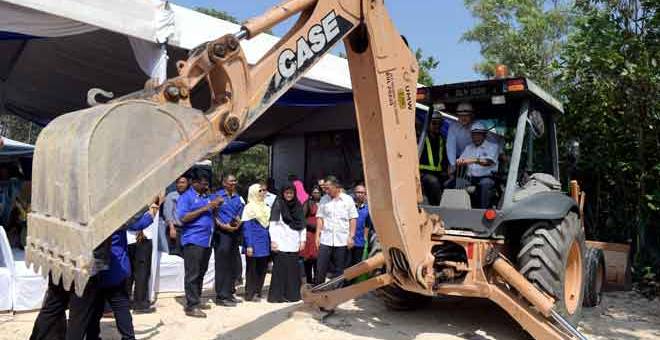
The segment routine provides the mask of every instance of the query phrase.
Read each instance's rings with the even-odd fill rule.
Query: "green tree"
[[[210,16],[237,24],[241,24],[240,20],[234,16],[225,11],[213,9],[214,8],[196,7],[195,6],[194,10]]]
[[[419,65],[420,71],[418,77],[418,83],[427,86],[433,86],[434,82],[431,72],[436,69],[439,65],[439,61],[435,57],[431,56],[425,57],[421,48],[417,48],[414,52],[416,58]],[[347,55],[343,52],[339,52],[339,57],[347,59]]]
[[[0,114],[0,135],[4,136],[11,139],[25,143],[31,144],[35,143],[38,135],[41,131],[42,127],[21,117],[11,114]]]
[[[658,1],[632,0],[580,1],[576,7],[578,16],[575,28],[569,37],[558,65],[562,87],[561,93],[567,104],[568,111],[561,123],[565,138],[577,138],[581,144],[580,169],[584,176],[585,188],[588,192],[588,210],[596,227],[591,231],[594,236],[615,241],[633,240],[637,250],[638,260],[660,265],[659,241],[660,177],[660,104],[658,100],[660,93],[660,18]]]
[[[223,20],[236,24],[241,25],[244,21],[243,22],[236,17],[232,15],[225,11],[212,8],[200,7],[195,7],[194,10],[207,15]],[[269,29],[264,32],[272,35],[273,33],[271,29]]]
[[[267,179],[269,170],[269,147],[262,144],[258,144],[242,152],[229,155],[215,155],[212,159],[214,174],[222,175],[230,173],[236,175],[239,185],[239,192],[245,196],[250,185]],[[216,182],[216,186],[221,184]]]
[[[418,83],[427,86],[432,86],[434,82],[431,72],[439,66],[439,61],[432,56],[425,57],[421,48],[417,48],[415,51],[415,55],[419,65]]]
[[[557,88],[554,81],[556,75],[555,70],[552,66],[557,60],[573,17],[570,7],[567,3],[559,0],[465,0],[465,5],[476,19],[477,23],[473,28],[464,33],[462,40],[479,43],[481,50],[481,54],[484,60],[475,66],[476,71],[488,77],[493,77],[497,63],[507,65],[513,75],[529,77],[533,79],[542,86],[554,92]]]

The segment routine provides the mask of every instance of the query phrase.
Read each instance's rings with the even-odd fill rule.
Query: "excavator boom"
[[[305,302],[331,308],[348,299],[385,285],[395,285],[409,291],[427,295],[446,294],[489,298],[503,307],[535,337],[558,339],[579,334],[553,310],[554,300],[541,292],[514,269],[497,251],[498,245],[487,240],[455,239],[446,236],[439,216],[427,213],[419,206],[422,200],[415,128],[416,88],[419,69],[415,58],[392,23],[382,0],[289,0],[244,24],[239,32],[221,37],[191,50],[188,60],[177,62],[179,75],[155,87],[150,86],[110,102],[60,116],[43,129],[36,143],[33,167],[32,210],[29,214],[26,260],[44,275],[81,295],[89,279],[96,272],[94,250],[159,192],[201,158],[222,150],[253,123],[324,55],[343,39],[349,62],[370,212],[383,252],[346,270],[343,276],[316,287],[302,289]],[[464,284],[438,286],[431,247],[444,242],[454,242],[473,250],[467,263],[454,263],[457,270],[470,271]],[[247,62],[239,41],[253,37],[296,14],[300,16],[289,32],[253,66]],[[207,88],[210,95],[210,108],[204,112],[191,106],[191,92]],[[334,289],[341,280],[354,278],[384,266],[386,270],[378,276],[350,287]],[[551,316],[560,327],[548,320]]]
[[[34,157],[32,211],[28,217],[27,260],[57,281],[61,278],[67,290],[73,282],[76,292],[80,295],[93,270],[93,250],[150,200],[152,196],[204,156],[220,151],[253,123],[324,55],[344,38],[348,48],[360,127],[367,182],[373,193],[370,202],[383,241],[394,249],[400,279],[424,282],[416,276],[422,264],[429,261],[429,250],[418,246],[418,239],[429,239],[431,230],[414,204],[396,204],[400,202],[413,203],[419,200],[419,187],[408,185],[412,181],[418,183],[414,127],[415,94],[418,67],[415,59],[390,21],[382,1],[344,0],[290,0],[249,21],[235,35],[227,35],[193,50],[188,60],[177,63],[179,75],[159,86],[133,93],[108,103],[60,116],[48,125],[39,136]],[[297,13],[301,14],[298,21],[280,41],[254,65],[248,65],[240,44],[240,39],[249,39]],[[210,108],[205,113],[190,106],[190,94],[202,81],[208,84],[211,100]]]

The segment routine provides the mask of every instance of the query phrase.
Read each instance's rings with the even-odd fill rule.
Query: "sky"
[[[479,79],[479,75],[474,72],[473,67],[480,59],[479,45],[460,41],[462,34],[474,25],[475,21],[466,9],[462,0],[390,0],[385,2],[396,26],[402,34],[406,37],[413,48],[421,47],[425,55],[433,56],[440,61],[439,67],[431,73],[435,83],[439,84]],[[174,3],[187,7],[208,7],[225,11],[242,21],[260,14],[281,1],[275,0],[173,0]],[[275,35],[281,36],[286,32],[290,23],[273,28]]]

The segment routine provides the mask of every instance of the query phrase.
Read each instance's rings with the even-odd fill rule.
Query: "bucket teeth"
[[[45,242],[43,242],[38,239],[30,239],[26,248],[26,259],[27,263],[32,265],[35,272],[41,272],[42,276],[47,277],[50,273],[50,277],[53,282],[58,282],[62,281],[63,287],[67,290],[74,289],[76,294],[81,296],[89,279],[89,262],[80,257],[75,260],[71,259],[69,251],[63,252],[55,247],[51,247]]]

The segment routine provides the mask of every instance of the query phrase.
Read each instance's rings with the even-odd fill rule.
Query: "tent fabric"
[[[179,293],[184,291],[184,272],[183,260],[181,257],[162,252],[160,254],[159,279],[157,285],[157,289],[158,293],[173,292]],[[214,286],[215,272],[214,257],[212,253],[209,262],[208,269],[203,280],[203,285],[204,289],[212,289]]]
[[[156,43],[157,31],[163,27],[156,24],[160,22],[160,11],[169,11],[165,0],[116,0],[110,1],[102,0],[2,0],[1,13],[5,10],[5,4],[11,4],[36,11],[51,16],[59,17],[68,20],[129,36]],[[4,30],[4,22],[0,20],[0,30]]]
[[[13,297],[13,311],[26,311],[38,309],[42,306],[43,298],[47,289],[48,284],[47,280],[39,273],[35,273],[32,268],[27,265],[25,261],[25,252],[14,248],[13,253],[15,269],[13,275],[14,286]]]
[[[14,34],[14,39],[54,38],[71,36],[100,30],[97,27],[61,17],[47,14],[32,9],[9,4],[0,4],[0,19],[5,40],[9,39],[10,34]],[[155,43],[129,36],[129,41],[134,53],[137,62],[145,74],[152,78],[158,78],[161,82],[167,78],[167,59],[166,50]],[[165,34],[171,34],[172,30],[166,22],[160,24],[164,27],[160,30],[171,33],[159,33],[159,39],[166,41],[166,37],[161,36]],[[167,20],[172,21],[174,17],[170,14]],[[16,36],[17,32],[20,36]]]
[[[20,33],[27,36],[44,37],[61,37],[90,32],[99,28],[62,17],[51,15],[24,7],[7,3],[0,6],[0,22],[2,22],[2,30],[9,32]]]
[[[24,252],[10,247],[4,228],[0,226],[0,252],[1,256],[0,267],[0,311],[25,311],[37,309],[41,307],[43,298],[47,287],[47,281],[41,275],[36,273],[26,266],[24,259]]]

